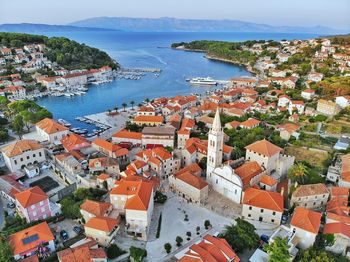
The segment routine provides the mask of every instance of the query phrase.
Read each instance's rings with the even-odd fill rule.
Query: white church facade
[[[217,109],[215,116],[212,127],[210,130],[208,138],[207,173],[206,179],[211,185],[214,190],[223,195],[232,201],[237,203],[241,202],[242,193],[243,189],[243,184],[241,178],[235,174],[231,166],[222,164],[223,149],[223,145],[224,133],[221,124],[219,112]]]

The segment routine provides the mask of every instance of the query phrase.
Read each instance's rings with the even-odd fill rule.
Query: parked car
[[[268,243],[269,239],[269,236],[268,236],[264,234],[263,233],[260,237],[260,239],[266,243]]]
[[[15,208],[15,204],[11,202],[12,203],[8,203],[7,206],[8,208],[13,209]]]
[[[68,239],[69,238],[68,234],[65,230],[61,230],[63,231],[60,231],[60,235],[61,237],[64,241]]]
[[[78,226],[74,226],[73,231],[74,229],[74,232],[78,233],[76,234],[81,234],[83,231],[82,227]]]
[[[287,223],[288,221],[288,216],[284,215],[282,215],[281,222],[283,225]]]

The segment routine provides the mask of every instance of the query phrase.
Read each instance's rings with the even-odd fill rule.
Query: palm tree
[[[302,163],[298,163],[294,165],[293,166],[288,172],[288,178],[289,178],[294,182],[296,181],[302,184],[304,184],[304,182],[305,178],[308,173],[307,167]]]
[[[117,113],[118,110],[118,107],[116,106],[115,105],[114,109]]]
[[[126,111],[126,107],[127,105],[128,104],[124,103],[122,105],[124,109],[124,113]]]
[[[145,101],[147,103],[151,102],[150,101],[149,98],[146,98]]]
[[[132,107],[132,111],[133,109],[133,107],[135,103],[135,101],[131,101],[130,103]]]

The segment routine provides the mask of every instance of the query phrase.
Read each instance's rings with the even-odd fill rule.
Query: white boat
[[[197,77],[195,78],[191,78],[189,81],[190,84],[207,85],[216,85],[218,84],[217,81],[216,81],[210,77],[203,78],[201,77]]]
[[[63,119],[58,119],[57,122],[67,127],[70,127],[71,125],[69,122]]]

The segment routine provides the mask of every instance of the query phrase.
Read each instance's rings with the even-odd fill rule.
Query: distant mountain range
[[[0,24],[0,31],[11,32],[36,33],[53,32],[88,31],[136,31],[159,32],[249,32],[272,33],[306,33],[313,34],[328,35],[349,33],[349,31],[321,26],[309,27],[285,26],[273,26],[265,24],[261,24],[234,20],[216,20],[194,19],[160,18],[139,18],[117,17],[97,17],[78,21],[65,25],[54,25],[29,23],[13,24]]]
[[[25,23],[21,23],[19,24],[1,24],[0,27],[0,31],[3,32],[12,32],[33,33],[54,32],[60,32],[81,31],[97,31],[95,30],[102,31],[110,31],[114,29],[96,28],[86,27],[67,25],[53,25],[41,24]]]
[[[268,32],[291,33],[305,33],[324,34],[347,33],[342,30],[340,30],[322,26],[308,27],[286,26],[270,26],[272,25],[254,23],[235,20],[216,20],[194,19],[180,19],[163,17],[165,18],[140,18],[118,17],[98,17],[81,20],[71,23],[68,25],[83,27],[88,27],[114,29],[126,31],[167,31],[190,32]]]

